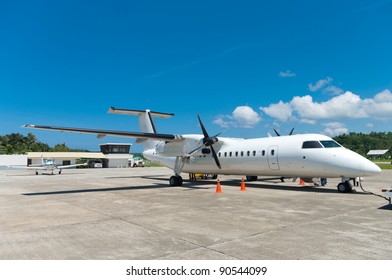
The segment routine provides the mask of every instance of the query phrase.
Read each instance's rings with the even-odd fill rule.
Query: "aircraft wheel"
[[[349,182],[347,181],[348,182],[343,182],[338,184],[337,187],[338,191],[341,193],[346,193],[351,191],[352,189],[352,188]]]
[[[181,186],[183,182],[183,180],[181,176],[171,176],[169,182],[171,187],[172,186]]]

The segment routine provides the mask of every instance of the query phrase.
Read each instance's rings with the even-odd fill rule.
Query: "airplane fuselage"
[[[353,178],[359,176],[373,175],[380,172],[379,167],[360,155],[339,145],[329,137],[317,134],[305,134],[301,135],[248,139],[229,138],[219,137],[219,143],[214,145],[221,165],[221,170],[217,167],[208,149],[204,150],[205,154],[199,152],[186,158],[182,172],[197,173],[237,175],[262,176],[266,175],[294,177],[300,175],[304,177],[324,177],[328,178],[337,177]],[[168,157],[172,151],[178,153],[178,149],[173,142],[169,143],[174,149],[162,141],[157,144],[156,149],[144,151],[144,156],[149,159],[160,163],[174,169],[177,156],[184,156],[179,154]],[[194,147],[203,139],[203,135],[183,135]],[[191,150],[187,146],[184,150]]]

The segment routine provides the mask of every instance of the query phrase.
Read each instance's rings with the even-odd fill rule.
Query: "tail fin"
[[[110,107],[107,113],[114,114],[119,114],[135,116],[139,116],[139,126],[141,132],[153,133],[157,133],[157,131],[152,117],[165,118],[169,118],[175,115],[171,113],[167,113],[155,112],[148,110],[136,110],[122,109]],[[155,140],[138,139],[137,142],[143,144],[145,150],[149,149],[154,148],[159,141]]]

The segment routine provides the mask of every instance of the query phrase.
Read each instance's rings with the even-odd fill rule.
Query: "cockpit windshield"
[[[302,148],[305,149],[324,148],[334,148],[341,147],[341,145],[336,142],[332,140],[322,140],[320,141],[307,141],[303,142]]]
[[[320,141],[322,145],[326,148],[337,148],[342,146],[336,142],[332,140],[322,140]]]
[[[323,148],[323,146],[319,143],[321,142],[315,141],[306,141],[304,142],[303,143],[302,149],[303,147],[303,149],[318,148]]]

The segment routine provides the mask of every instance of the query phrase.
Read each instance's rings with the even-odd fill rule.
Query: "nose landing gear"
[[[337,185],[337,189],[340,193],[344,193],[351,192],[352,190],[352,185],[349,180],[347,180],[342,182]]]

